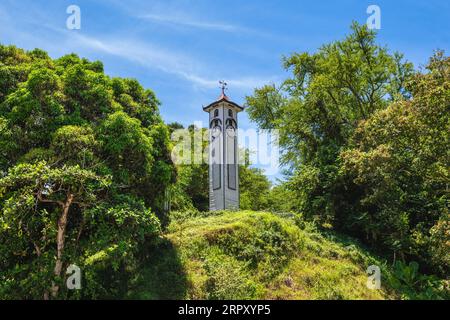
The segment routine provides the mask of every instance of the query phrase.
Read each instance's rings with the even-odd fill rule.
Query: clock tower
[[[233,102],[226,96],[225,92],[227,84],[221,80],[222,90],[222,94],[216,101],[203,108],[204,111],[209,113],[209,127],[210,131],[209,136],[209,206],[211,211],[231,209],[239,209],[239,186],[238,163],[238,121],[237,116],[239,112],[243,111],[244,108]]]

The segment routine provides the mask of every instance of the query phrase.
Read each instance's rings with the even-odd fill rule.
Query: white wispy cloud
[[[205,89],[217,88],[219,79],[225,79],[233,88],[247,91],[270,82],[278,82],[274,77],[250,75],[244,75],[237,77],[223,69],[218,69],[210,65],[200,57],[190,55],[180,49],[166,48],[146,40],[128,39],[123,34],[101,35],[92,36],[81,32],[75,32],[43,22],[51,19],[30,19],[33,17],[27,17],[27,23],[36,27],[32,32],[21,27],[21,21],[13,20],[9,23],[4,23],[5,27],[0,32],[0,36],[3,32],[11,39],[15,39],[14,44],[24,44],[28,48],[39,47],[48,51],[55,57],[71,52],[87,55],[91,52],[101,53],[117,57],[129,61],[149,70],[155,70],[172,75],[198,88]],[[239,26],[219,23],[210,23],[195,21],[185,18],[169,18],[164,18],[168,22],[194,26],[200,28],[207,28],[226,31],[232,31],[241,30]],[[1,22],[10,20],[7,12],[0,3],[0,12]],[[45,12],[38,12],[44,16],[48,14]],[[158,19],[164,19],[160,15]]]
[[[217,74],[217,78],[203,76],[202,70],[209,70],[197,60],[183,54],[174,52],[148,43],[144,43],[136,41],[113,40],[115,39],[102,40],[79,34],[74,34],[74,38],[69,42],[74,45],[116,56],[138,64],[150,69],[156,69],[166,73],[174,75],[202,88],[216,88],[218,84],[218,79],[225,78],[234,88],[247,89],[252,89],[267,83],[278,81],[273,77],[266,77],[246,76],[238,78],[231,78],[224,74]]]
[[[178,14],[174,15],[158,14],[147,14],[138,16],[138,18],[149,20],[154,22],[170,24],[195,28],[223,31],[227,32],[248,31],[248,29],[236,25],[224,23],[216,23],[204,21],[183,15]]]

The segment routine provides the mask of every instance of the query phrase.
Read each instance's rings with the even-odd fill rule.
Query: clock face
[[[214,138],[218,137],[221,133],[221,128],[220,126],[216,126],[212,128],[212,135]]]
[[[227,127],[226,131],[228,136],[233,137],[236,135],[235,128],[232,126],[227,126]]]

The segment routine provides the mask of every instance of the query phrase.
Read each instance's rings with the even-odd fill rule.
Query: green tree
[[[245,210],[265,210],[269,209],[269,196],[271,187],[271,183],[265,175],[263,170],[258,168],[252,167],[249,158],[249,150],[240,150],[245,153],[245,159],[244,164],[239,165],[239,179],[240,201],[240,209]]]
[[[207,130],[206,128],[198,128],[191,124],[186,130],[184,126],[178,123],[173,123],[168,125],[173,134],[174,130],[185,130],[186,135],[185,139],[191,139],[187,142],[191,147],[191,152],[188,158],[190,157],[190,164],[181,164],[177,165],[177,182],[173,186],[171,190],[171,209],[175,211],[190,210],[209,211],[209,192],[208,163],[196,163],[194,152],[198,151],[194,148],[194,135],[202,139],[201,151],[203,152],[208,145],[208,140],[205,139]]]
[[[439,52],[430,59],[427,73],[418,73],[408,83],[413,99],[392,103],[387,109],[376,112],[370,119],[361,122],[355,134],[351,148],[342,153],[342,171],[349,189],[357,188],[358,192],[345,199],[348,206],[340,217],[349,232],[358,233],[380,246],[387,248],[402,257],[409,256],[420,261],[445,275],[450,270],[450,236],[448,204],[449,166],[449,139],[450,125],[448,116],[450,109],[450,58],[446,57],[443,52]]]
[[[374,111],[386,108],[389,102],[408,94],[404,87],[405,80],[412,70],[411,64],[402,62],[401,54],[389,54],[387,50],[375,43],[375,33],[366,27],[354,23],[352,27],[352,33],[342,41],[337,41],[323,46],[314,54],[305,53],[295,54],[284,59],[284,67],[294,75],[279,86],[268,85],[255,90],[254,95],[247,97],[248,111],[249,117],[264,129],[278,129],[280,133],[280,145],[283,149],[283,163],[287,166],[289,173],[288,185],[296,194],[296,209],[305,213],[307,217],[319,215],[322,221],[333,222],[340,205],[341,197],[346,191],[339,181],[339,152],[345,149],[359,121],[368,118]]]
[[[287,184],[283,181],[279,181],[279,183],[273,186],[270,190],[268,197],[268,206],[270,211],[280,213],[295,213],[298,206],[296,196],[296,192],[290,189]]]
[[[12,168],[5,177],[0,180],[0,189],[5,190],[5,194],[0,194],[5,200],[1,219],[2,225],[2,231],[7,232],[13,230],[20,233],[9,234],[8,238],[1,237],[8,245],[24,254],[30,254],[26,247],[27,242],[32,243],[34,248],[34,254],[39,258],[49,244],[48,240],[41,244],[42,234],[45,229],[55,231],[52,227],[44,223],[47,213],[41,212],[48,210],[52,212],[51,217],[56,220],[56,260],[54,268],[54,274],[57,279],[61,277],[63,265],[63,258],[66,241],[66,231],[69,220],[69,210],[74,211],[73,206],[82,208],[96,201],[98,192],[108,186],[109,182],[107,177],[103,178],[88,170],[83,170],[78,166],[64,167],[52,169],[44,161],[36,164],[20,164]],[[55,284],[52,288],[52,296],[57,297],[59,287]],[[18,239],[22,234],[26,235],[23,239]],[[44,219],[39,215],[43,213]]]
[[[170,158],[169,130],[158,113],[159,102],[152,91],[144,89],[136,80],[111,78],[104,74],[102,63],[82,59],[73,54],[53,60],[44,52],[37,49],[27,52],[14,47],[0,46],[0,294],[0,298],[65,298],[114,297],[124,291],[130,271],[136,266],[142,246],[156,236],[160,229],[159,217],[163,219],[166,213],[163,209],[165,191],[175,180],[175,170]],[[82,268],[84,283],[82,292],[69,292],[63,285],[67,266],[73,263]]]

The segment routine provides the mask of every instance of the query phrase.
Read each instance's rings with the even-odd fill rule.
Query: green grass
[[[366,268],[371,265],[379,265],[383,270],[388,270],[382,261],[374,257],[351,239],[319,232],[310,224],[302,223],[300,229],[292,218],[263,212],[241,211],[237,212],[222,212],[179,218],[171,222],[166,232],[152,248],[144,266],[135,280],[127,298],[136,299],[390,299],[399,297],[394,290],[384,285],[380,290],[369,290],[366,285],[367,279]]]

